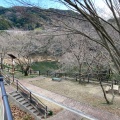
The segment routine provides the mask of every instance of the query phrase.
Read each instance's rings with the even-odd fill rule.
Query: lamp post
[[[12,60],[12,71],[13,81],[14,83],[14,66],[15,64],[14,59],[16,59],[16,57],[14,55],[10,54],[7,55],[10,56]]]
[[[12,67],[13,79],[13,83],[14,81],[14,70],[15,72],[14,67],[15,63],[13,59],[12,60]]]

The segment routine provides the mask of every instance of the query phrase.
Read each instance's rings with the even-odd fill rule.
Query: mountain
[[[17,6],[13,6],[15,7],[8,8],[0,7],[0,30],[5,30],[12,29],[16,28],[24,30],[34,30],[36,28],[40,28],[44,29],[44,26],[45,24],[49,26],[50,25],[52,24],[53,20],[56,21],[54,20],[61,19],[67,19],[70,16],[77,17],[78,15],[79,14],[69,10],[60,10],[51,8],[49,9],[42,9],[35,7],[29,7]],[[67,15],[68,17],[66,17]]]

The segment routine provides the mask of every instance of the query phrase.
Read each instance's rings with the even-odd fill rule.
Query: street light
[[[14,59],[16,59],[16,57],[14,55],[10,54],[7,55],[10,56],[12,60],[12,71],[13,81],[14,83],[14,66],[15,64]]]

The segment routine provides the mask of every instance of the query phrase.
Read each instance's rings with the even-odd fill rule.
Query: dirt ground
[[[35,120],[31,115],[23,111],[16,106],[12,104],[10,105],[13,117],[14,120]]]
[[[86,84],[82,85],[77,82],[74,80],[75,81],[67,80],[63,80],[60,82],[54,81],[53,82],[51,78],[42,77],[41,75],[41,77],[26,79],[24,79],[24,80],[29,82],[34,85],[45,89],[59,94],[73,99],[80,102],[89,104],[95,107],[105,110],[114,114],[118,114],[116,115],[120,116],[120,95],[115,95],[114,104],[110,105],[107,105],[105,102],[101,88],[99,85],[100,84]],[[110,93],[107,94],[110,100],[111,97]]]

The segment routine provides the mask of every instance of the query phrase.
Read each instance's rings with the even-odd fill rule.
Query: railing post
[[[47,77],[48,75],[48,69],[47,71]]]
[[[10,86],[11,82],[10,84],[10,79],[8,75],[6,79],[8,80],[8,83]]]
[[[22,68],[22,70],[22,75],[24,72]]]
[[[55,78],[57,75],[57,73],[55,73]]]
[[[30,103],[32,100],[31,91],[30,94]]]
[[[39,77],[41,73],[40,74],[40,69],[39,72]]]
[[[8,68],[8,73],[9,71],[9,66]]]
[[[88,84],[90,80],[90,73],[88,73]]]
[[[2,95],[2,98],[4,106],[4,110],[5,118],[8,120],[13,120],[12,114],[8,100],[8,97],[6,93],[3,81],[3,76],[0,76],[0,83]]]
[[[79,76],[75,75],[76,76],[76,80],[77,82],[77,77]]]
[[[32,70],[30,68],[30,76],[32,74]]]
[[[66,72],[65,74],[65,80],[66,78]]]
[[[19,88],[18,87],[18,80],[16,80],[17,92]]]
[[[46,120],[47,116],[47,107],[46,105],[45,112],[45,116],[44,116]]]

